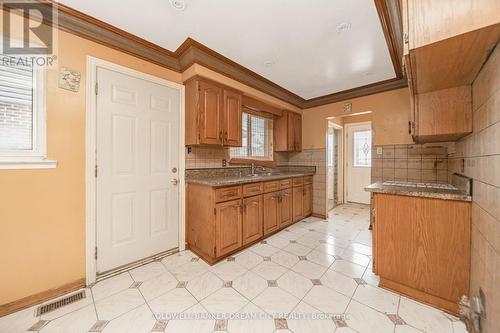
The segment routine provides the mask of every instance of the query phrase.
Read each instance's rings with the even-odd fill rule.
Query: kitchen
[[[46,27],[55,63],[45,67],[1,65],[0,70],[0,200],[5,204],[2,213],[1,261],[6,269],[0,280],[0,332],[245,332],[249,331],[276,332],[497,332],[500,326],[494,314],[500,312],[499,277],[500,193],[499,170],[500,4],[497,0],[464,1],[358,0],[347,3],[318,0],[316,4],[271,2],[259,5],[247,0],[214,5],[193,0],[153,1],[138,11],[127,5],[118,16],[111,1],[29,1],[38,14],[17,15],[22,9],[14,1],[2,3],[2,15],[13,26]],[[23,40],[23,29],[2,29],[4,40]],[[18,53],[9,53],[5,43],[2,55],[14,58]]]

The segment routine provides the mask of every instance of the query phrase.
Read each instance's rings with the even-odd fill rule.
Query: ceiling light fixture
[[[351,24],[347,22],[343,22],[343,23],[338,24],[336,28],[337,33],[343,33],[349,31],[351,28]]]
[[[269,60],[265,61],[264,60],[264,65],[267,67],[269,67],[273,65],[274,63],[273,61]]]
[[[182,11],[186,9],[186,1],[184,0],[170,0],[170,2],[173,8],[177,10]]]

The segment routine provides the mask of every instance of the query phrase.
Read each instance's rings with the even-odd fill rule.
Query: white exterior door
[[[102,273],[161,252],[178,247],[179,209],[179,189],[173,179],[178,179],[179,153],[179,138],[180,90],[106,69],[97,67],[98,94],[97,99],[97,197],[96,201],[97,233],[97,273]]]
[[[347,145],[346,149],[347,183],[346,189],[348,202],[370,204],[370,194],[363,189],[371,183],[371,154],[372,138],[371,123],[346,124]]]

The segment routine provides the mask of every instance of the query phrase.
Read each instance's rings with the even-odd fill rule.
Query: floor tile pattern
[[[409,332],[432,333],[465,333],[464,325],[456,318],[392,292],[377,287],[378,278],[371,270],[371,233],[368,229],[369,217],[369,206],[353,204],[336,206],[329,219],[307,218],[213,266],[209,266],[190,251],[184,251],[100,282],[86,290],[87,298],[36,318],[34,307],[0,318],[0,333],[11,333],[31,331],[46,333],[128,332],[132,333],[167,332],[215,332],[238,333],[246,332],[309,333],[327,332],[344,333],[388,333]]]

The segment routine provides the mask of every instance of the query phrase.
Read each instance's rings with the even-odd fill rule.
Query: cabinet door
[[[292,189],[289,188],[281,191],[280,200],[280,227],[289,225],[293,222],[292,213]]]
[[[288,112],[287,115],[287,150],[290,151],[295,151],[295,143],[294,118],[294,113],[292,112]]]
[[[221,124],[222,118],[223,103],[222,88],[207,82],[199,81],[199,118],[198,122],[199,140],[199,144],[216,144],[221,145],[223,142],[223,132]]]
[[[312,184],[307,184],[309,185],[304,185],[303,200],[303,213],[304,217],[312,214],[313,188]]]
[[[241,200],[234,200],[232,201],[216,204],[216,256],[219,257],[224,255],[232,251],[236,250],[242,246],[242,216],[241,209],[242,211]]]
[[[264,194],[263,199],[263,214],[264,236],[278,229],[279,225],[279,198],[276,192]]]
[[[302,149],[302,116],[299,114],[294,114],[293,123],[294,143],[294,151],[301,151]]]
[[[262,195],[251,197],[243,200],[243,245],[250,243],[259,239],[263,236],[263,199]]]
[[[303,205],[304,187],[302,186],[297,186],[299,187],[294,187],[292,191],[292,201],[293,221],[295,222],[301,220],[304,214],[303,213]]]
[[[223,139],[224,145],[229,146],[236,146],[238,147],[242,145],[242,96],[234,91],[224,90],[224,113],[223,117],[224,121],[223,130]]]

